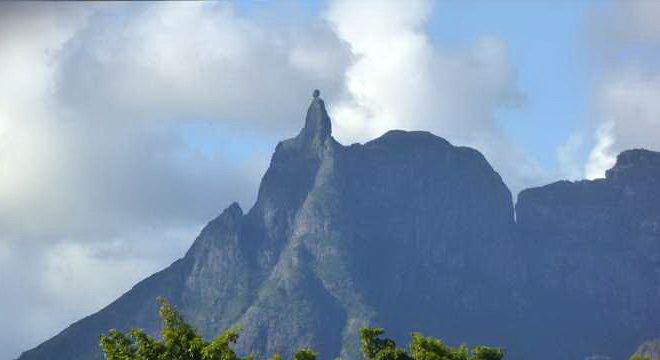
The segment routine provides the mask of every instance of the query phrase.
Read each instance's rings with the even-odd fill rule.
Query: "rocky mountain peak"
[[[242,209],[237,202],[233,202],[230,206],[226,208],[223,212],[211,221],[208,224],[207,228],[215,228],[219,226],[228,227],[226,226],[236,227],[240,220],[244,214]]]
[[[232,218],[239,218],[243,215],[243,211],[240,206],[237,202],[233,202],[228,208],[223,211],[223,214],[226,214]]]
[[[628,179],[632,180],[650,178],[657,176],[657,169],[660,168],[660,152],[657,152],[644,149],[631,149],[618,154],[616,164],[606,172],[606,177],[614,181]]]
[[[19,360],[102,360],[98,345],[99,335],[113,328],[124,331],[137,327],[154,336],[161,330],[155,303],[156,296],[166,296],[203,335],[209,339],[234,326],[243,329],[236,347],[239,353],[280,354],[289,359],[300,347],[312,347],[326,358],[359,359],[358,328],[369,325],[382,326],[399,343],[413,330],[443,338],[448,344],[481,343],[504,347],[510,359],[584,359],[593,354],[606,354],[613,359],[623,358],[634,350],[633,346],[660,333],[660,307],[660,153],[636,149],[622,153],[605,179],[575,182],[563,181],[521,192],[514,221],[511,194],[498,174],[478,150],[454,145],[428,132],[394,130],[364,144],[341,145],[332,138],[330,119],[317,89],[306,114],[305,126],[297,136],[279,143],[261,183],[256,203],[246,214],[235,202],[204,228],[184,257],[141,282],[104,309],[71,325],[58,335],[22,355]],[[551,351],[537,352],[551,343]]]
[[[297,137],[307,144],[319,144],[331,137],[331,122],[326,110],[324,101],[320,96],[320,92],[318,89],[313,91],[313,98],[309,106],[307,113],[304,127]]]

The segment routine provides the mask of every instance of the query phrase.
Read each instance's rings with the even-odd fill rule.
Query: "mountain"
[[[205,336],[212,337],[232,325],[243,328],[237,350],[270,355],[279,352],[286,356],[302,346],[312,346],[325,358],[358,359],[357,329],[368,324],[385,327],[393,338],[403,342],[414,329],[454,344],[464,341],[507,347],[510,359],[579,359],[598,354],[622,358],[634,351],[635,345],[660,332],[658,295],[660,279],[660,154],[642,150],[622,153],[606,179],[573,183],[561,182],[521,192],[516,207],[516,221],[511,194],[499,175],[476,149],[455,146],[427,132],[391,131],[368,143],[344,146],[335,141],[323,100],[316,95],[309,106],[303,130],[295,137],[279,143],[262,180],[256,203],[246,214],[235,202],[204,228],[184,257],[143,281],[101,311],[79,321],[37,347],[22,354],[20,359],[100,359],[98,336],[112,328],[123,330],[138,326],[155,335],[160,329],[155,297],[166,296]]]
[[[582,350],[609,355],[614,359],[623,359],[633,352],[635,344],[658,333],[660,321],[660,153],[644,150],[630,150],[620,154],[614,167],[608,170],[604,179],[574,182],[562,181],[538,188],[525,190],[520,193],[516,207],[517,225],[524,256],[527,260],[529,277],[528,289],[544,290],[532,301],[540,311],[549,311],[561,304],[562,312],[558,322],[573,328],[569,333],[574,341],[580,340]],[[554,344],[564,344],[566,335],[556,332],[558,336],[552,340]]]

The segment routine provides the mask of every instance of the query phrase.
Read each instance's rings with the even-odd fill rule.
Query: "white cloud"
[[[0,3],[0,225],[0,286],[7,295],[0,306],[0,319],[15,326],[0,330],[0,358],[12,357],[51,336],[75,320],[107,304],[140,279],[182,255],[202,225],[232,201],[239,200],[245,208],[251,205],[271,148],[278,139],[295,134],[303,120],[305,107],[314,86],[332,91],[340,86],[348,54],[339,40],[320,21],[290,25],[259,23],[238,15],[229,3],[106,4],[60,3],[46,4]]]
[[[626,69],[608,77],[600,87],[597,97],[600,124],[596,133],[596,143],[590,154],[586,169],[587,178],[604,177],[605,171],[615,164],[617,153],[627,149],[640,147],[655,150],[660,150],[660,141],[657,135],[660,130],[660,68],[654,71],[644,71],[636,67]]]
[[[516,70],[509,58],[506,44],[497,38],[484,37],[464,49],[439,49],[432,44],[424,29],[433,7],[431,1],[335,1],[329,7],[326,16],[340,37],[349,44],[354,60],[346,74],[346,94],[342,101],[331,105],[330,111],[333,117],[337,137],[344,142],[364,141],[380,135],[389,129],[428,130],[456,144],[473,146],[482,151],[515,191],[542,175],[540,168],[507,140],[496,123],[495,112],[498,108],[519,106],[523,97],[518,87]]]
[[[614,137],[613,132],[614,122],[605,122],[596,130],[596,143],[589,155],[588,161],[585,170],[585,177],[588,179],[604,178],[605,172],[615,164],[616,160],[616,155],[613,151],[612,146],[614,143]]]
[[[654,0],[617,0],[597,6],[590,14],[589,22],[591,35],[598,50],[616,53],[620,52],[622,48],[633,48],[639,46],[655,46],[660,45],[660,25],[656,19],[660,11],[660,3]]]
[[[429,1],[337,2],[331,2],[325,16],[330,25],[320,18],[290,24],[242,16],[227,2],[92,4],[80,3],[28,5],[0,3],[0,247],[0,274],[0,287],[15,295],[0,311],[1,319],[21,326],[0,330],[0,357],[12,356],[52,335],[72,321],[106,304],[138,279],[180,256],[202,224],[235,199],[245,207],[250,205],[274,142],[298,132],[312,88],[321,88],[333,116],[336,137],[345,142],[368,140],[390,129],[429,130],[459,145],[470,145],[482,150],[515,191],[544,175],[538,166],[507,140],[497,125],[494,113],[499,107],[516,106],[523,100],[505,42],[486,36],[462,49],[439,49],[432,44],[424,30],[433,6]]]
[[[129,14],[118,19],[115,12],[96,14],[91,25],[77,34],[62,54],[59,92],[60,100],[80,110],[80,106],[98,111],[99,107],[112,116],[122,115],[125,122],[143,114],[149,117],[194,117],[235,123],[256,130],[276,131],[279,135],[288,135],[299,127],[300,109],[306,105],[311,88],[322,87],[331,94],[340,87],[346,53],[341,44],[327,28],[316,24],[298,25],[282,28],[266,28],[237,15],[229,2],[213,3],[159,3],[140,8],[129,6]]]
[[[592,26],[595,54],[602,69],[602,80],[597,83],[594,95],[595,129],[595,143],[591,151],[585,170],[586,176],[590,178],[604,177],[605,170],[613,165],[617,154],[626,149],[641,147],[660,151],[660,139],[657,135],[660,131],[660,67],[657,60],[660,55],[660,24],[657,20],[660,16],[660,2],[645,0],[618,1],[595,15]]]

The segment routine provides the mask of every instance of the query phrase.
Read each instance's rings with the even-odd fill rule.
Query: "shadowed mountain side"
[[[521,253],[529,260],[530,288],[544,288],[545,300],[537,299],[536,307],[542,309],[541,300],[549,305],[557,301],[569,299],[576,305],[562,309],[562,313],[573,311],[576,317],[571,323],[579,322],[579,332],[573,330],[573,338],[584,338],[581,356],[590,353],[604,353],[615,359],[624,359],[634,351],[634,346],[660,331],[660,223],[660,153],[644,150],[630,150],[620,154],[614,167],[607,171],[606,179],[572,182],[562,181],[538,188],[528,189],[520,193],[516,208],[518,231],[521,238]],[[592,309],[590,322],[578,309]]]

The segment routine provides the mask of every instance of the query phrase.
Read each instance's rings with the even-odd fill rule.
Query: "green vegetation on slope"
[[[655,340],[647,341],[640,346],[630,359],[631,360],[656,360],[660,359],[660,338]]]
[[[125,334],[116,330],[111,330],[108,335],[101,335],[100,346],[107,360],[253,360],[253,356],[242,357],[236,354],[231,345],[237,341],[239,334],[237,330],[228,330],[210,342],[203,339],[193,327],[184,321],[181,315],[167,300],[160,298],[160,315],[164,323],[161,341],[154,339],[141,330],[135,329]],[[379,328],[364,328],[360,330],[361,350],[366,360],[500,360],[504,358],[504,350],[481,346],[470,349],[464,345],[452,348],[446,345],[440,340],[414,333],[408,349],[398,348],[393,340],[381,337],[385,330]],[[316,360],[319,354],[308,348],[304,348],[295,353],[293,360]],[[271,360],[282,360],[282,356],[274,355]]]

